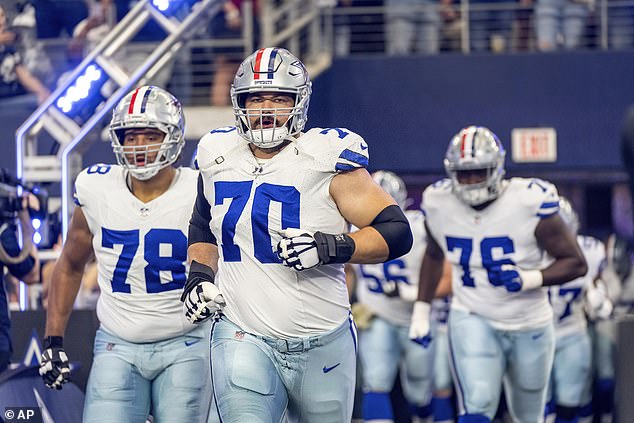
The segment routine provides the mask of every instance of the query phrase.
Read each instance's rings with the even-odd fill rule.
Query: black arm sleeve
[[[188,246],[200,242],[210,243],[217,245],[217,241],[210,229],[209,224],[211,220],[211,216],[210,212],[211,208],[204,194],[204,186],[202,177],[199,173],[197,187],[197,195],[189,225],[188,234]]]
[[[400,207],[396,205],[390,205],[381,211],[375,218],[370,225],[379,232],[387,243],[389,250],[388,261],[401,256],[409,252],[413,244],[413,237],[409,223],[406,217]]]

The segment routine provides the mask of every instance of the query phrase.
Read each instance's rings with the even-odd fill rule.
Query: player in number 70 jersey
[[[312,85],[302,62],[284,48],[262,48],[243,61],[237,72],[231,89],[236,125],[211,131],[200,140],[196,158],[201,174],[197,199],[191,222],[188,251],[193,267],[186,287],[185,314],[194,322],[202,321],[222,307],[222,316],[215,322],[212,333],[212,362],[214,389],[222,421],[239,422],[279,422],[286,411],[291,421],[312,422],[349,422],[351,418],[356,366],[356,331],[351,320],[343,263],[379,263],[408,253],[413,241],[408,221],[392,198],[372,180],[368,172],[368,145],[358,134],[343,128],[313,128],[303,133]],[[350,233],[349,223],[361,229]]]

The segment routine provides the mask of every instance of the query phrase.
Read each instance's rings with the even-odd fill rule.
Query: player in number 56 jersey
[[[587,265],[577,244],[558,214],[558,195],[553,185],[542,180],[515,178],[503,180],[505,151],[497,137],[488,128],[471,126],[462,130],[451,139],[444,162],[449,177],[427,188],[424,192],[422,206],[426,216],[428,242],[421,268],[418,298],[413,311],[409,338],[421,341],[429,331],[429,305],[441,275],[444,256],[452,265],[452,301],[448,324],[450,347],[461,423],[490,422],[496,411],[503,381],[511,414],[517,423],[533,423],[541,421],[554,349],[553,317],[544,286],[562,283],[586,274]],[[546,252],[555,260],[545,269],[543,259]]]
[[[150,413],[158,422],[206,422],[211,400],[211,387],[208,344],[209,326],[194,326],[182,316],[181,296],[186,279],[188,217],[195,201],[197,172],[191,169],[173,167],[184,145],[184,121],[180,104],[171,94],[157,87],[143,86],[126,95],[115,108],[110,126],[111,140],[119,165],[94,165],[83,171],[76,179],[75,208],[66,241],[54,271],[51,284],[41,373],[47,385],[59,389],[68,379],[69,369],[62,338],[86,263],[94,251],[98,266],[98,281],[101,293],[97,307],[100,326],[95,337],[94,358],[87,387],[83,422],[144,422]]]
[[[392,198],[374,182],[367,171],[369,147],[358,134],[343,128],[315,128],[303,133],[312,86],[304,65],[285,48],[263,48],[248,57],[238,68],[231,91],[237,126],[213,130],[201,139],[196,157],[201,174],[197,199],[190,227],[188,253],[193,262],[185,291],[185,313],[193,322],[203,321],[219,308],[224,310],[212,329],[212,365],[215,394],[223,422],[279,422],[286,410],[290,421],[313,422],[349,422],[351,418],[356,366],[356,331],[349,317],[350,310],[343,263],[383,262],[408,252],[413,242],[408,221]],[[348,222],[361,229],[349,234]]]

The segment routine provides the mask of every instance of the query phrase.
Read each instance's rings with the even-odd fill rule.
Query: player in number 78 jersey
[[[83,417],[83,422],[144,422],[150,412],[157,422],[206,422],[211,400],[211,387],[208,344],[209,325],[195,326],[182,316],[181,296],[186,279],[188,217],[195,199],[197,171],[171,166],[179,157],[184,144],[184,121],[180,102],[169,93],[158,87],[143,86],[126,95],[115,108],[110,126],[111,140],[119,165],[94,165],[83,171],[76,179],[75,207],[65,245],[54,270],[50,289],[44,348],[40,373],[49,387],[60,389],[69,376],[68,358],[63,348],[63,336],[85,265],[94,251],[98,266],[98,281],[101,293],[96,307],[100,325],[95,338],[94,358],[88,382]]]

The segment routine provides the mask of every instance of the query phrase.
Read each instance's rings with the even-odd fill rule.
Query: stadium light
[[[97,66],[93,64],[88,66],[85,70],[66,91],[56,102],[57,107],[65,114],[70,114],[75,108],[74,106],[95,92],[95,87],[100,86],[103,84],[106,74]]]
[[[170,1],[168,0],[152,0],[152,3],[159,11],[164,12],[168,9],[170,5]]]

